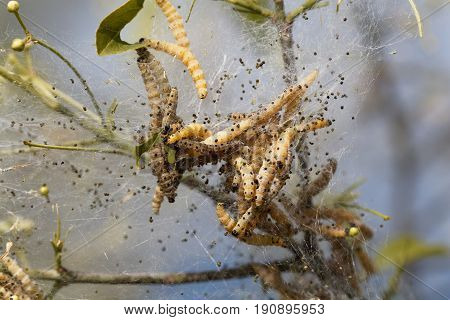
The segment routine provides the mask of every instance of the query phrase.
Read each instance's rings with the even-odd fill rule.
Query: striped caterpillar
[[[137,62],[148,96],[148,101],[150,105],[152,114],[151,128],[154,129],[161,127],[161,120],[162,116],[161,111],[161,106],[167,103],[167,100],[171,89],[164,70],[158,60],[145,48],[136,49],[138,56]]]
[[[182,139],[191,138],[198,139],[202,140],[209,137],[213,133],[206,128],[202,125],[198,123],[192,123],[184,127],[170,136],[167,142],[170,144],[172,144]]]
[[[284,90],[282,94],[275,100],[261,110],[223,130],[216,133],[205,140],[204,143],[209,144],[218,144],[227,142],[232,140],[243,133],[250,128],[261,125],[277,114],[282,108],[286,104],[304,94],[304,88],[312,83],[316,78],[318,74],[318,71],[313,71],[301,82]]]
[[[284,163],[282,163],[282,171],[278,173],[278,175],[274,177],[271,184],[267,195],[265,201],[269,202],[278,195],[279,191],[282,189],[286,182],[286,181],[289,177],[292,161],[292,152],[288,149],[288,154],[286,158]],[[278,168],[280,168],[279,165]]]
[[[174,168],[169,168],[164,167],[162,174],[158,178],[158,185],[161,191],[167,198],[169,203],[173,203],[177,195],[176,191],[180,183],[182,175]]]
[[[255,195],[255,179],[254,175],[253,168],[248,162],[241,157],[237,157],[234,161],[234,164],[238,172],[240,173],[241,177],[241,182],[243,186],[244,194],[244,198],[247,200],[252,200]]]
[[[239,239],[244,242],[250,245],[261,246],[276,246],[285,247],[285,243],[281,237],[269,235],[261,234],[255,234],[247,230],[245,237],[242,233],[236,233],[237,223],[228,213],[224,208],[222,203],[218,203],[216,208],[216,212],[219,222],[223,225],[226,230],[234,235]]]
[[[207,86],[203,72],[198,61],[189,49],[178,45],[162,41],[151,39],[143,40],[143,44],[148,47],[155,49],[155,50],[164,52],[175,57],[183,63],[187,68],[195,84],[199,98],[204,99],[207,95]]]
[[[273,178],[276,172],[275,155],[274,157],[275,151],[276,143],[272,143],[272,146],[267,150],[263,161],[257,177],[258,185],[256,192],[255,202],[256,206],[261,206],[264,201],[264,196],[269,190],[269,183]]]
[[[331,158],[321,171],[320,175],[314,180],[307,185],[304,192],[300,197],[298,204],[298,207],[301,208],[311,204],[312,198],[318,194],[326,188],[329,184],[337,168],[337,163],[336,159]]]
[[[149,154],[150,160],[149,165],[152,171],[152,172],[155,176],[159,176],[162,172],[165,165],[165,156],[166,156],[163,148],[164,148],[163,144],[159,143],[154,148],[150,150]]]
[[[12,244],[10,241],[7,245],[6,253],[0,256],[0,261],[11,275],[15,279],[21,284],[20,288],[25,294],[34,299],[41,299],[45,296],[39,287],[18,264],[16,261],[8,256]]]
[[[159,185],[157,185],[156,189],[155,189],[152,201],[152,209],[153,213],[158,214],[160,214],[159,213],[161,206],[162,203],[164,199],[164,195]]]
[[[166,17],[169,23],[169,28],[170,28],[175,39],[177,44],[182,47],[189,48],[189,41],[183,24],[183,20],[180,14],[176,10],[174,6],[167,0],[156,0],[157,5],[160,7],[163,13]]]
[[[184,139],[178,141],[176,145],[177,147],[187,153],[193,157],[197,157],[201,155],[210,155],[215,154],[219,156],[222,156],[236,152],[241,148],[242,144],[240,141],[232,141],[224,144],[216,145],[207,145],[201,142],[188,139]]]
[[[177,88],[172,88],[169,95],[162,119],[162,125],[161,123],[162,128],[170,127],[172,123],[181,123],[182,121],[176,114],[178,102],[178,92]]]

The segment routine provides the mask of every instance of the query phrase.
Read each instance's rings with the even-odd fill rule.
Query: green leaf
[[[130,0],[123,5],[104,18],[99,27],[96,33],[96,46],[98,55],[102,56],[120,53],[142,47],[142,45],[138,43],[134,44],[130,44],[122,40],[120,36],[121,32],[128,23],[133,20],[142,8],[145,0]]]
[[[429,244],[411,235],[405,234],[398,237],[390,241],[383,247],[379,250],[379,254],[376,260],[376,264],[379,269],[384,269],[395,264],[395,267],[403,267],[414,262],[435,256],[444,256],[449,254],[449,250],[446,246]]]
[[[151,138],[142,144],[139,145],[135,147],[135,151],[136,165],[138,166],[140,159],[143,153],[147,152],[155,143],[161,142],[161,140],[160,133],[155,133]]]
[[[170,164],[174,164],[176,161],[176,152],[175,150],[171,148],[166,146],[167,158],[168,163]]]

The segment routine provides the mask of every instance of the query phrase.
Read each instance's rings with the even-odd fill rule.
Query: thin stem
[[[344,207],[358,209],[367,212],[371,213],[381,218],[385,221],[387,221],[391,219],[391,217],[380,212],[376,210],[360,206],[361,205],[353,204],[346,204],[348,205],[344,205]]]
[[[65,116],[72,119],[82,127],[87,130],[95,134],[100,140],[99,142],[105,142],[121,149],[120,153],[130,156],[134,156],[134,147],[127,141],[119,137],[113,132],[104,128],[100,128],[92,123],[92,121],[85,121],[88,120],[93,120],[99,124],[100,120],[95,114],[83,112],[92,118],[90,119],[79,119],[73,112],[66,108],[58,102],[56,107],[37,93],[30,84],[17,75],[0,66],[0,76],[28,92],[29,93],[40,98],[44,104],[52,110],[59,112]],[[84,106],[66,94],[55,88],[53,91],[69,104],[84,111]],[[47,82],[46,86],[50,86]]]
[[[29,274],[33,278],[43,280],[59,281],[68,284],[76,283],[107,284],[151,284],[174,285],[199,282],[244,278],[257,275],[255,268],[269,265],[275,267],[281,272],[289,271],[299,261],[292,259],[276,261],[266,264],[252,263],[246,264],[233,268],[226,269],[187,273],[181,273],[157,274],[147,273],[125,274],[87,273],[83,272],[67,271],[62,274],[55,270],[30,270]]]
[[[296,17],[304,13],[309,10],[313,9],[317,7],[321,1],[322,0],[306,0],[303,4],[296,8],[291,11],[286,17],[286,21],[289,23],[293,22]],[[329,5],[328,4],[328,3],[322,2],[323,6]]]
[[[72,151],[97,152],[98,153],[126,154],[128,154],[121,150],[112,150],[104,149],[92,148],[88,148],[73,146],[50,145],[43,144],[33,143],[29,141],[23,141],[24,144],[30,147],[61,150]]]
[[[186,24],[189,20],[193,10],[193,8],[196,2],[196,0],[192,0],[191,6],[190,6],[188,15],[185,21]]]
[[[276,14],[271,10],[257,4],[257,3],[249,1],[243,0],[224,0],[227,2],[244,8],[248,10],[259,14],[266,17],[271,18]]]
[[[274,22],[278,30],[281,47],[283,61],[285,72],[284,79],[287,85],[292,85],[295,80],[296,82],[297,75],[297,71],[295,62],[295,58],[293,50],[293,45],[292,22],[287,22],[287,21],[284,9],[284,0],[274,0],[275,8],[275,13]]]
[[[45,48],[54,54],[64,62],[73,72],[79,80],[84,87],[86,91],[89,96],[92,103],[99,117],[102,118],[102,122],[104,122],[103,114],[102,113],[99,105],[92,91],[88,85],[87,82],[73,64],[66,58],[57,50],[41,40],[33,37],[32,41],[41,46]]]
[[[14,12],[14,14],[16,18],[21,26],[26,36],[29,37],[30,35],[30,33],[23,21],[18,12]]]

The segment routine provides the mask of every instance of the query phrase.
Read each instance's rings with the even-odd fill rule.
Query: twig
[[[103,153],[122,154],[127,155],[129,154],[119,149],[115,150],[113,149],[107,150],[109,149],[88,148],[73,146],[50,145],[43,144],[33,143],[29,141],[23,141],[24,145],[31,147],[39,148],[52,149],[60,150],[73,151],[94,152],[99,153]]]
[[[227,2],[244,8],[250,11],[261,15],[270,18],[272,18],[275,14],[273,11],[257,4],[257,3],[249,1],[243,0],[224,0]]]
[[[291,11],[286,17],[286,21],[289,23],[293,22],[294,20],[297,16],[302,14],[309,10],[319,7],[328,5],[328,3],[326,2],[320,2],[323,0],[306,0],[303,4],[296,8]]]
[[[86,80],[84,79],[80,73],[70,61],[63,56],[60,52],[43,41],[39,39],[37,39],[33,37],[32,40],[35,43],[45,48],[54,54],[64,62],[73,72],[79,80],[83,86],[89,96],[92,103],[98,115],[102,120],[104,123],[104,118],[98,103],[92,91],[88,85]]]
[[[79,283],[124,284],[153,284],[174,285],[188,283],[243,278],[256,275],[255,267],[263,267],[269,265],[275,266],[280,272],[289,271],[294,264],[299,262],[292,259],[286,259],[272,262],[267,264],[249,263],[233,268],[226,269],[187,273],[167,273],[156,274],[146,273],[124,274],[89,273],[70,271],[66,273],[62,274],[54,270],[31,270],[30,274],[33,278],[43,280],[59,281],[66,284]]]

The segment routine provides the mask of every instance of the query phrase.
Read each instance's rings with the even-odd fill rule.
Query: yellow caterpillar
[[[247,200],[252,200],[255,194],[255,187],[253,167],[246,161],[241,157],[238,157],[234,160],[234,164],[236,168],[239,172],[240,173],[244,192],[244,198]]]
[[[182,139],[192,138],[196,138],[202,140],[209,137],[213,133],[206,128],[201,124],[197,123],[192,123],[176,132],[169,137],[168,142],[170,144],[172,144]]]
[[[254,234],[250,231],[246,230],[246,236],[242,232],[238,232],[236,220],[231,217],[225,210],[222,203],[218,203],[216,209],[216,213],[219,221],[224,227],[226,231],[231,233],[242,241],[250,245],[261,246],[278,246],[285,247],[285,244],[282,238],[275,236],[270,235]]]
[[[207,144],[214,144],[225,143],[232,140],[243,133],[250,128],[260,125],[266,122],[280,111],[282,107],[300,95],[304,94],[304,88],[313,82],[319,73],[316,71],[312,71],[303,81],[284,90],[280,96],[260,111],[253,114],[249,117],[240,121],[225,129],[216,133],[203,142]]]
[[[267,203],[277,196],[279,192],[283,187],[285,185],[286,181],[289,177],[290,170],[292,161],[292,154],[290,150],[288,150],[288,155],[284,162],[282,166],[283,170],[282,171],[278,173],[278,175],[274,177],[270,186],[269,189],[268,193],[265,199]],[[277,168],[279,168],[279,165],[277,165]]]
[[[151,128],[159,128],[161,125],[161,120],[162,116],[161,111],[161,106],[166,104],[170,90],[170,86],[164,70],[158,60],[145,48],[136,49],[138,56],[137,62],[148,96],[148,101],[152,111],[151,119]]]
[[[162,41],[152,39],[143,40],[145,45],[156,50],[164,52],[175,57],[183,63],[187,68],[195,84],[199,98],[204,99],[207,95],[207,86],[203,72],[198,61],[189,49],[181,46]]]
[[[167,0],[156,0],[157,5],[160,7],[163,13],[166,17],[169,23],[169,28],[170,28],[175,39],[178,45],[184,47],[189,47],[189,41],[183,24],[183,20],[180,14],[176,10],[174,6]]]
[[[296,132],[294,128],[289,128],[283,132],[278,140],[276,148],[275,157],[278,167],[281,168],[285,164],[290,148],[292,142],[295,137]]]
[[[276,146],[276,143],[272,143],[272,145],[267,151],[261,167],[258,174],[257,178],[258,182],[258,186],[256,190],[256,194],[255,201],[256,206],[261,206],[264,202],[264,197],[270,188],[268,185],[273,178],[276,172],[276,166],[274,156],[275,151],[273,146]]]
[[[219,221],[224,227],[226,231],[231,233],[236,224],[236,221],[226,212],[224,208],[223,203],[218,203],[216,207],[216,213]]]
[[[158,214],[160,214],[159,213],[161,206],[162,203],[164,199],[164,195],[159,185],[157,185],[156,189],[155,189],[152,201],[152,209],[153,213]]]
[[[317,130],[323,128],[330,126],[332,124],[330,120],[321,118],[323,119],[316,119],[310,122],[305,123],[298,125],[295,127],[296,131],[300,133],[304,133]]]
[[[338,227],[322,226],[318,226],[317,228],[320,234],[321,234],[325,237],[335,238],[354,237],[359,234],[359,229],[356,227],[344,228]]]
[[[231,233],[236,237],[241,239],[246,237],[251,233],[255,226],[256,219],[255,218],[256,213],[253,207],[250,207],[242,217],[240,217],[233,229]]]

